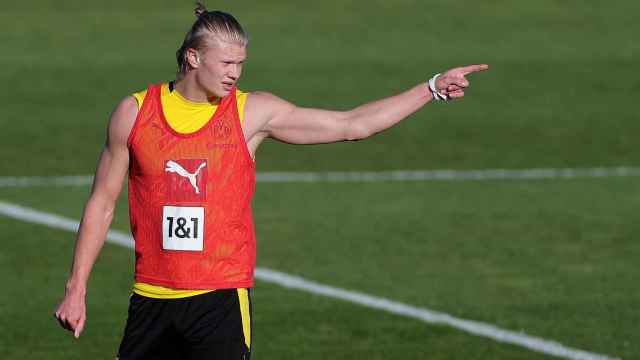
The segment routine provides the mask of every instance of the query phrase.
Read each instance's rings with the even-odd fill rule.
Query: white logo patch
[[[202,168],[206,167],[206,162],[201,163],[193,174],[184,169],[181,165],[174,161],[170,160],[166,163],[165,172],[172,172],[177,174],[180,176],[187,178],[194,189],[196,194],[200,194],[200,190],[197,185],[197,178]]]
[[[163,235],[163,249],[169,250],[203,251],[204,227],[204,207],[189,207],[163,206],[163,213],[162,229]]]

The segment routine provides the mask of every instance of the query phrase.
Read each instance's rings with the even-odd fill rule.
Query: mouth
[[[233,86],[234,85],[233,82],[222,82],[223,88],[228,91],[229,89],[230,91]]]

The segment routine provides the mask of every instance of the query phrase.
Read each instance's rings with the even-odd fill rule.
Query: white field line
[[[41,186],[46,187],[53,186],[51,187],[60,186],[76,186],[91,185],[93,181],[93,176],[89,175],[80,175],[78,176],[43,176],[21,177],[16,177],[10,176],[0,177],[0,188],[7,187],[36,187]]]
[[[541,168],[510,170],[506,169],[458,170],[402,170],[390,171],[314,172],[257,172],[256,177],[257,181],[267,183],[292,182],[359,182],[434,181],[487,180],[552,179],[588,178],[635,177],[640,176],[640,167],[621,167],[571,168]],[[89,175],[72,176],[0,177],[0,188],[5,187],[67,186],[75,186],[90,185],[94,178]]]
[[[255,277],[262,281],[327,297],[342,300],[367,307],[419,320],[428,323],[446,325],[475,335],[526,348],[533,351],[571,360],[615,360],[616,358],[569,347],[554,341],[528,335],[524,333],[502,329],[490,324],[458,318],[447,314],[406,304],[381,297],[366,294],[361,292],[334,287],[266,268],[258,267],[255,272]],[[79,223],[72,219],[6,202],[0,200],[0,214],[22,221],[44,225],[53,228],[67,230],[73,232],[77,231]],[[111,230],[107,236],[107,241],[129,248],[133,248],[134,244],[132,237],[122,232]]]

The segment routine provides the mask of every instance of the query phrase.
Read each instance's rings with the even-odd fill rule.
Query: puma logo
[[[200,191],[197,185],[197,178],[202,168],[206,167],[206,162],[201,163],[193,174],[187,171],[180,165],[174,161],[170,160],[167,161],[165,171],[168,172],[172,172],[177,174],[180,176],[187,178],[194,189],[196,194],[200,194]]]

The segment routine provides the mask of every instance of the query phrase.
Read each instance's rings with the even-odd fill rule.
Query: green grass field
[[[451,66],[488,62],[492,69],[472,76],[468,98],[453,104],[430,104],[390,131],[360,142],[298,147],[267,141],[257,153],[258,171],[301,171],[425,169],[455,169],[640,166],[640,153],[634,147],[640,128],[635,104],[640,92],[640,77],[636,75],[640,46],[632,34],[640,32],[636,19],[640,3],[628,0],[614,2],[545,0],[534,2],[336,1],[309,2],[248,0],[217,4],[238,17],[252,38],[241,86],[244,91],[267,90],[301,105],[343,109],[403,90]],[[640,182],[632,178],[407,182],[258,184],[254,204],[258,241],[258,265],[344,288],[352,289],[559,342],[567,346],[624,359],[639,359],[640,249],[637,210],[640,203]],[[86,175],[93,172],[109,114],[119,99],[152,83],[172,79],[175,70],[174,53],[193,20],[191,2],[57,2],[41,0],[0,5],[1,55],[0,176]],[[88,297],[88,325],[79,341],[60,329],[51,314],[62,295],[73,248],[73,234],[0,216],[3,248],[0,252],[0,320],[0,355],[5,359],[113,359],[124,327],[133,267],[132,251],[106,244],[92,275]],[[254,359],[537,359],[551,357],[462,332],[258,281],[254,290]],[[0,187],[0,200],[78,219],[90,187]],[[128,232],[127,196],[123,194],[112,228]]]

